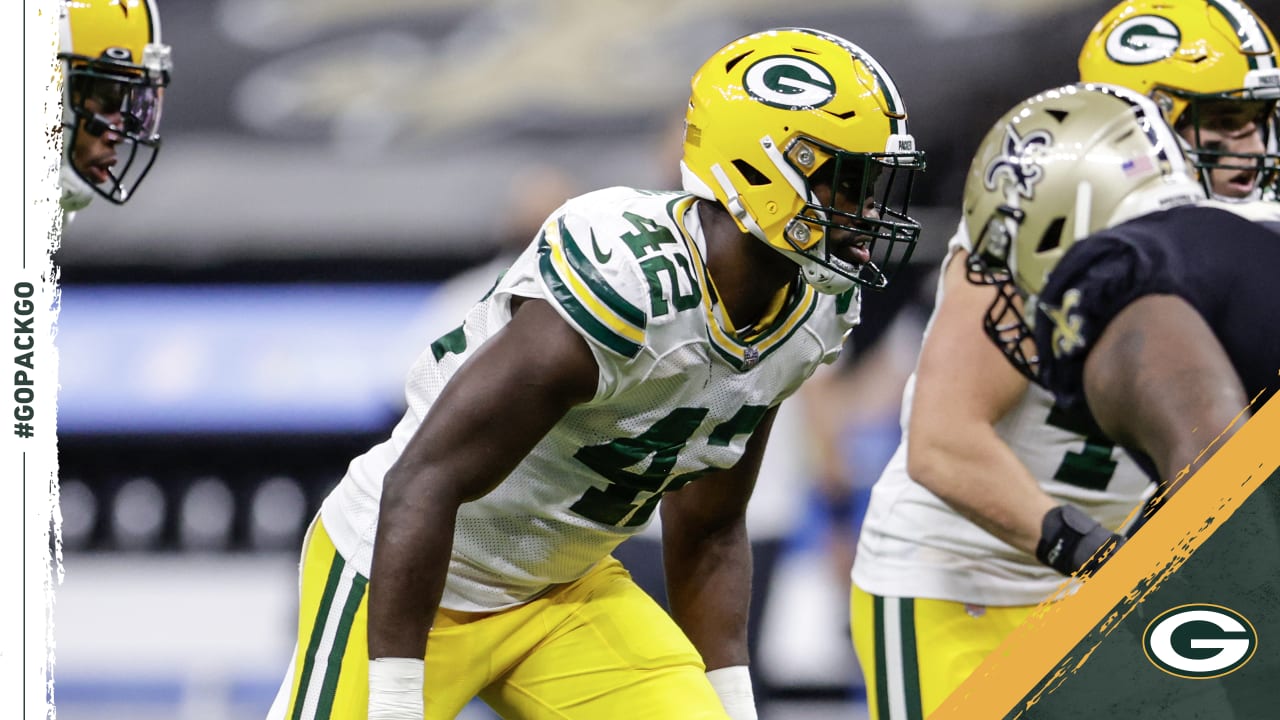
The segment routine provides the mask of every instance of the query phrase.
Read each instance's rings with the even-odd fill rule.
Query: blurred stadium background
[[[915,210],[926,226],[912,274],[894,293],[867,297],[867,327],[854,333],[859,351],[892,343],[890,373],[908,373],[932,292],[931,271],[953,229],[968,158],[992,118],[1035,90],[1073,80],[1079,44],[1110,3],[1061,0],[681,0],[472,0],[159,0],[165,40],[173,46],[176,73],[165,104],[164,150],[138,196],[122,209],[96,202],[67,228],[55,259],[61,269],[59,440],[64,581],[55,591],[56,701],[61,720],[219,720],[263,717],[292,650],[296,555],[304,527],[351,458],[375,442],[401,413],[401,378],[415,355],[456,320],[457,307],[482,293],[511,243],[529,239],[542,215],[567,195],[606,185],[670,187],[677,176],[678,128],[691,72],[716,48],[744,32],[780,25],[816,26],[843,35],[873,53],[897,80],[930,167],[918,187]],[[852,530],[826,528],[821,497],[805,463],[779,460],[770,468],[758,536],[773,539],[777,562],[761,595],[756,669],[764,719],[863,717],[862,689],[847,634],[847,573]],[[849,423],[850,488],[866,488],[897,440],[895,406],[873,423]],[[791,422],[793,436],[776,442],[803,459],[803,435]],[[627,557],[645,575],[646,546]],[[1276,28],[1274,7],[1254,6]]]

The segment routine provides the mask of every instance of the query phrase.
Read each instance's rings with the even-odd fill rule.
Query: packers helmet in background
[[[1130,0],[1115,6],[1093,27],[1078,59],[1080,81],[1110,83],[1133,89],[1154,99],[1168,122],[1180,132],[1188,129],[1195,133],[1190,155],[1207,190],[1211,193],[1209,170],[1249,168],[1259,170],[1254,196],[1262,192],[1273,199],[1280,187],[1280,147],[1278,143],[1277,101],[1280,97],[1280,70],[1276,38],[1262,20],[1247,6],[1235,0]],[[1206,110],[1214,106],[1237,116],[1252,118],[1262,130],[1263,153],[1229,153],[1200,138],[1200,128],[1212,114]]]
[[[1151,99],[1119,86],[1080,83],[1044,91],[1018,104],[998,120],[985,136],[970,166],[964,190],[963,210],[970,241],[969,276],[972,281],[995,285],[1001,288],[985,317],[984,328],[1019,371],[1035,381],[1039,368],[1030,334],[1038,311],[1036,300],[1054,266],[1076,242],[1100,230],[1152,211],[1202,200],[1206,196],[1184,154],[1183,148]]]
[[[926,165],[907,129],[905,107],[891,78],[869,54],[847,40],[824,32],[800,28],[779,28],[742,37],[717,52],[694,74],[686,118],[681,167],[684,190],[725,206],[740,227],[800,264],[804,278],[821,293],[842,293],[857,284],[882,289],[895,270],[909,259],[921,227],[907,214],[914,173]],[[858,245],[869,253],[865,262],[852,262],[836,255],[831,234],[858,233]],[[825,199],[814,191],[819,185],[833,189]],[[837,210],[836,194],[844,197]]]
[[[85,206],[95,193],[118,205],[127,202],[150,169],[161,145],[158,131],[165,85],[169,82],[171,66],[170,48],[160,42],[160,22],[153,0],[62,0],[59,58],[63,68],[63,114],[65,159],[62,174],[64,207],[73,210]]]

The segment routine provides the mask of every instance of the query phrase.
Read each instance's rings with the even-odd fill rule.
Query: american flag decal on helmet
[[[1124,161],[1121,166],[1126,177],[1132,177],[1153,172],[1155,168],[1150,158],[1146,156],[1141,156]]]

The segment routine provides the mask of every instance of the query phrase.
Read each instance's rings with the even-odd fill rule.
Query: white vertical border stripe
[[[7,168],[22,168],[20,179],[6,183],[0,198],[0,217],[7,219],[0,247],[0,308],[4,308],[5,368],[0,373],[0,542],[0,575],[23,578],[20,590],[17,583],[4,583],[0,595],[0,717],[45,720],[51,713],[46,699],[52,691],[52,592],[61,575],[61,562],[49,555],[51,521],[55,527],[57,358],[53,342],[57,288],[51,258],[60,230],[61,213],[58,206],[57,175],[60,162],[60,92],[58,62],[58,0],[27,0],[9,5],[10,21],[0,22],[1,46],[23,50],[23,111],[0,114],[0,137],[5,138],[0,162]],[[31,437],[20,437],[28,428],[17,423],[28,423]],[[22,13],[22,24],[12,16]]]

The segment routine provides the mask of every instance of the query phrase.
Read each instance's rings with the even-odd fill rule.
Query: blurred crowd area
[[[677,185],[681,119],[691,72],[717,47],[745,32],[780,25],[819,27],[845,36],[873,54],[896,80],[909,112],[909,128],[929,157],[912,204],[925,229],[912,263],[888,291],[865,297],[864,318],[842,360],[783,406],[750,515],[757,565],[752,652],[762,717],[860,717],[862,688],[848,634],[848,573],[865,496],[898,442],[899,402],[933,298],[936,265],[955,226],[968,159],[994,117],[1036,90],[1075,80],[1078,47],[1111,0],[903,0],[695,1],[444,0],[159,0],[165,41],[172,45],[175,69],[164,107],[162,153],[141,191],[124,208],[97,202],[68,225],[54,258],[61,272],[58,408],[63,581],[54,602],[56,696],[63,720],[116,717],[215,720],[263,715],[291,651],[296,556],[305,527],[350,460],[381,438],[403,411],[402,376],[418,352],[455,324],[554,207],[571,195],[611,184],[666,189]],[[654,530],[618,553],[645,587],[663,596]],[[1254,6],[1275,27],[1275,8]]]

